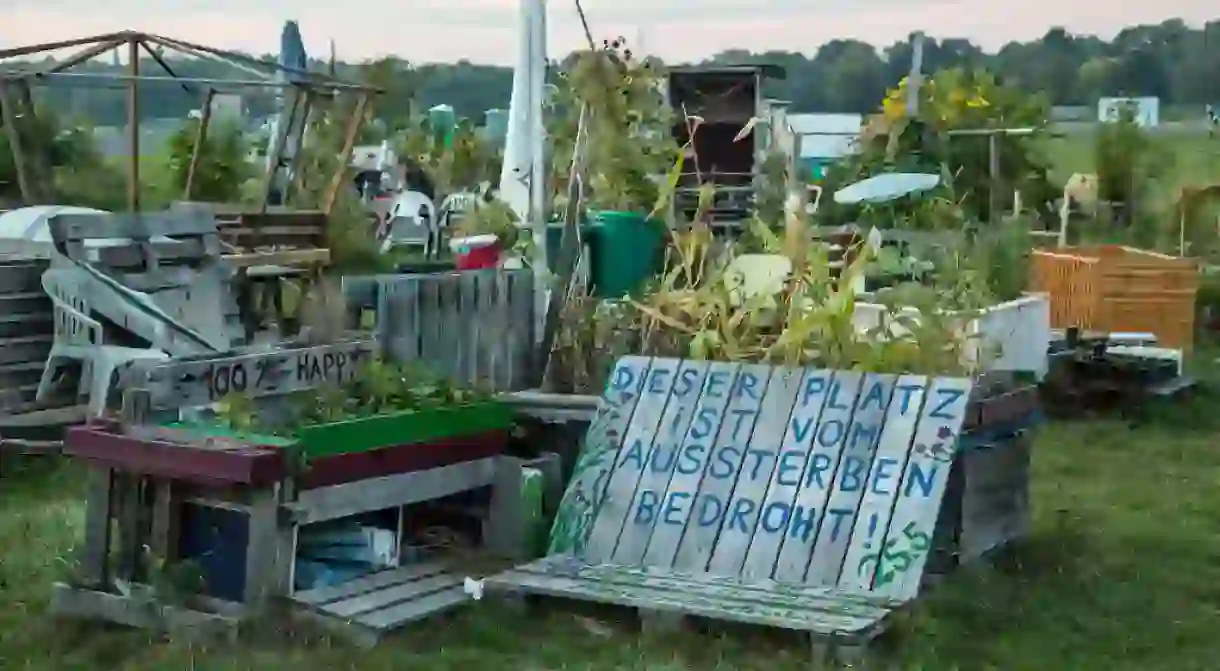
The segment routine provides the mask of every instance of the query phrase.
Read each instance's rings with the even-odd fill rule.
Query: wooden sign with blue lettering
[[[627,356],[619,362],[607,386],[598,417],[591,426],[552,533],[551,553],[571,553],[590,564],[611,564],[717,575],[748,580],[831,586],[905,599],[917,592],[972,387],[969,379],[904,376]]]

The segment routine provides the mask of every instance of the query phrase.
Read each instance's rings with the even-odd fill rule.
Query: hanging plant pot
[[[494,269],[499,265],[503,251],[503,247],[498,236],[489,234],[450,239],[450,249],[455,253],[455,266],[458,271],[467,270],[473,270]]]

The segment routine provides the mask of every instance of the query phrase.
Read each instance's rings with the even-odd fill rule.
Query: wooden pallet
[[[442,563],[426,562],[378,572],[357,580],[296,593],[290,598],[298,607],[298,614],[321,624],[362,645],[371,647],[386,633],[426,617],[461,606],[472,599],[463,590],[464,576],[450,572]]]
[[[546,596],[624,606],[638,611],[643,627],[674,626],[686,618],[704,618],[808,633],[816,653],[822,657],[830,647],[828,638],[833,638],[833,653],[842,661],[853,661],[863,655],[865,646],[883,630],[886,619],[900,606],[899,602],[865,593],[851,593],[834,588],[786,584],[769,581],[750,582],[707,574],[680,573],[655,568],[608,565],[587,565],[569,556],[551,556],[484,580],[484,588],[507,594]]]

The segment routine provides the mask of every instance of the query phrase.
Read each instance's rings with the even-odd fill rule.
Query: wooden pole
[[[557,258],[553,266],[554,273],[558,280],[551,293],[544,319],[535,370],[535,387],[545,387],[548,383],[548,374],[554,342],[559,331],[560,321],[568,296],[580,252],[579,223],[582,202],[580,185],[583,179],[585,167],[585,146],[588,142],[586,125],[591,112],[585,103],[581,108],[567,187],[567,199]]]
[[[188,169],[184,191],[183,199],[189,202],[192,198],[193,184],[200,160],[202,151],[207,139],[207,134],[211,118],[212,106],[215,93],[215,89],[209,89],[205,95],[203,108],[198,128],[195,136],[191,159]]]
[[[283,154],[292,125],[291,121],[301,103],[300,89],[294,87],[288,92],[291,99],[287,104],[287,110],[280,112],[275,129],[276,135],[271,149],[260,195],[260,212],[266,212],[271,193],[276,181],[277,175],[283,166]]]
[[[110,40],[124,40],[131,33],[123,32],[104,34],[64,41],[44,43],[9,49],[0,50],[0,60],[25,56],[33,54],[89,44]]]
[[[1000,183],[1001,179],[999,137],[998,133],[991,133],[988,138],[989,144],[989,207],[990,221],[993,227],[1001,221],[1000,212]]]
[[[52,67],[38,71],[35,75],[42,76],[63,72],[77,65],[111,50],[118,48],[123,45],[123,39],[115,39],[107,40],[74,54],[66,59],[55,63]]]
[[[324,195],[321,208],[324,214],[330,215],[337,200],[339,190],[347,176],[347,168],[350,163],[358,133],[362,125],[369,98],[368,93],[361,93],[349,120],[339,158],[339,162],[331,183]]]
[[[13,159],[22,199],[26,205],[36,204],[37,199],[33,189],[32,181],[23,146],[23,142],[18,125],[19,121],[16,109],[16,103],[7,79],[0,77],[0,119],[3,123]]]
[[[139,39],[133,35],[127,40],[129,63],[128,68],[129,80],[127,92],[127,113],[129,150],[128,209],[133,213],[139,212],[140,202],[140,183],[139,162],[140,154],[139,121],[139,91],[138,87],[139,67]]]

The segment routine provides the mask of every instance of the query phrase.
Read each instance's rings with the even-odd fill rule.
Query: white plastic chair
[[[54,341],[35,396],[40,402],[50,393],[53,383],[64,364],[70,361],[79,361],[82,367],[81,390],[88,392],[88,417],[97,417],[103,414],[114,375],[119,368],[136,361],[164,361],[170,356],[162,350],[105,345],[103,326],[91,317],[81,271],[74,269],[51,269],[44,273],[41,284],[53,303],[54,315]]]
[[[381,251],[385,252],[396,246],[410,246],[422,248],[426,254],[430,254],[436,250],[435,242],[437,226],[437,212],[434,203],[422,193],[407,190],[398,197],[387,216],[385,234],[382,242]]]

